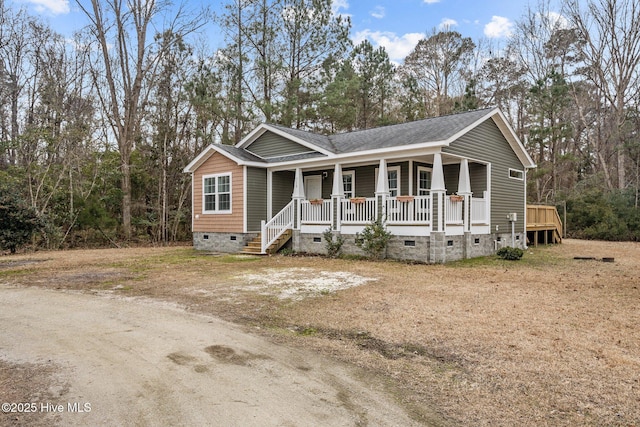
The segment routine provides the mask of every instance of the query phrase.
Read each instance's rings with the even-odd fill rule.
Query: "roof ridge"
[[[498,109],[498,107],[489,107],[473,110],[464,111],[464,112],[453,113],[437,116],[430,117],[426,117],[421,119],[397,123],[389,124],[363,129],[359,129],[351,131],[332,134],[328,137],[332,137],[344,135],[348,135],[372,130],[389,128],[395,126],[399,126],[413,124],[426,121],[445,118],[455,116],[460,116],[473,113]]]

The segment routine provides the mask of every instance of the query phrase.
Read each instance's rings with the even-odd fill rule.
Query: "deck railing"
[[[331,224],[332,206],[331,200],[324,200],[316,202],[316,201],[303,200],[300,205],[301,213],[301,223],[306,224]]]
[[[489,219],[490,217],[488,209],[489,207],[488,199],[485,191],[482,198],[472,197],[471,202],[471,220],[472,224],[489,224]]]
[[[291,201],[277,214],[270,220],[268,222],[262,221],[261,228],[261,252],[265,253],[267,249],[273,243],[288,229],[293,228],[294,218],[294,201]]]
[[[555,206],[537,205],[527,205],[527,222],[526,227],[528,231],[550,230],[554,232],[554,239],[561,242],[563,235],[563,225],[559,214]]]
[[[341,213],[341,219],[343,224],[358,224],[367,223],[375,220],[377,215],[376,208],[376,198],[355,198],[353,199],[342,199],[340,205]]]
[[[460,196],[445,196],[444,210],[445,220],[445,224],[463,224],[463,198]]]
[[[388,224],[428,224],[431,220],[431,196],[400,196],[398,197],[391,197],[387,199],[387,204],[386,219]]]
[[[386,197],[385,222],[393,225],[430,224],[432,220],[432,209],[433,203],[431,194],[426,196],[408,196]],[[375,197],[368,198],[361,197],[350,199],[341,199],[338,206],[341,224],[364,224],[375,220],[377,215],[377,205]],[[300,204],[300,222],[307,225],[316,224],[331,224],[334,209],[332,200],[313,201],[303,200]],[[445,223],[451,225],[460,225],[464,224],[463,215],[464,200],[459,196],[451,195],[444,198],[444,215]],[[471,197],[470,204],[471,224],[489,224],[489,199],[485,191],[482,198]]]

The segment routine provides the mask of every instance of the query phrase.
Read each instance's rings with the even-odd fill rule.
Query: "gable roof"
[[[446,146],[488,119],[492,118],[525,168],[535,167],[534,163],[501,111],[497,108],[483,109],[374,128],[332,135],[323,135],[273,124],[261,124],[235,146],[212,144],[184,169],[185,173],[193,171],[211,155],[213,150],[235,160],[240,164],[266,165],[319,157],[327,157],[331,158],[355,155],[362,152],[372,152],[418,148],[422,145],[437,146]],[[245,150],[267,132],[272,132],[308,148],[311,152],[264,159]]]
[[[424,119],[416,121],[345,133],[332,136],[333,141],[338,153],[346,153],[367,150],[398,147],[431,142],[444,142],[487,115],[493,109],[485,109],[470,112]]]

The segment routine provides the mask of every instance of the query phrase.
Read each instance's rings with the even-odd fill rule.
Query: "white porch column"
[[[433,229],[437,232],[441,232],[444,231],[444,197],[446,192],[441,154],[439,153],[435,153],[432,171],[431,193],[433,201],[436,206],[436,218]]]
[[[301,216],[300,211],[300,202],[305,199],[304,184],[302,172],[301,168],[296,168],[295,174],[294,185],[292,196],[294,203],[294,229],[299,229]]]
[[[472,194],[470,186],[470,180],[468,162],[467,158],[461,161],[460,167],[458,187],[458,195],[464,196],[463,215],[463,225],[465,233],[471,231],[471,214],[470,216],[471,198]]]
[[[388,180],[388,176],[386,164],[386,160],[381,158],[379,165],[377,181],[376,189],[375,193],[376,199],[376,211],[379,218],[382,218],[383,214],[386,210],[386,199],[389,195]]]
[[[333,205],[332,208],[332,230],[340,230],[341,226],[341,210],[342,200],[344,196],[344,191],[343,178],[341,164],[337,163],[334,168],[332,192],[331,196]]]

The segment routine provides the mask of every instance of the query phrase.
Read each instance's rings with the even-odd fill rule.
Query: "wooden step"
[[[265,252],[268,254],[272,254],[275,253],[291,239],[292,235],[292,230],[286,230],[277,240],[270,245]],[[261,254],[261,249],[262,245],[261,238],[260,234],[245,245],[241,252],[244,253],[257,254]]]

